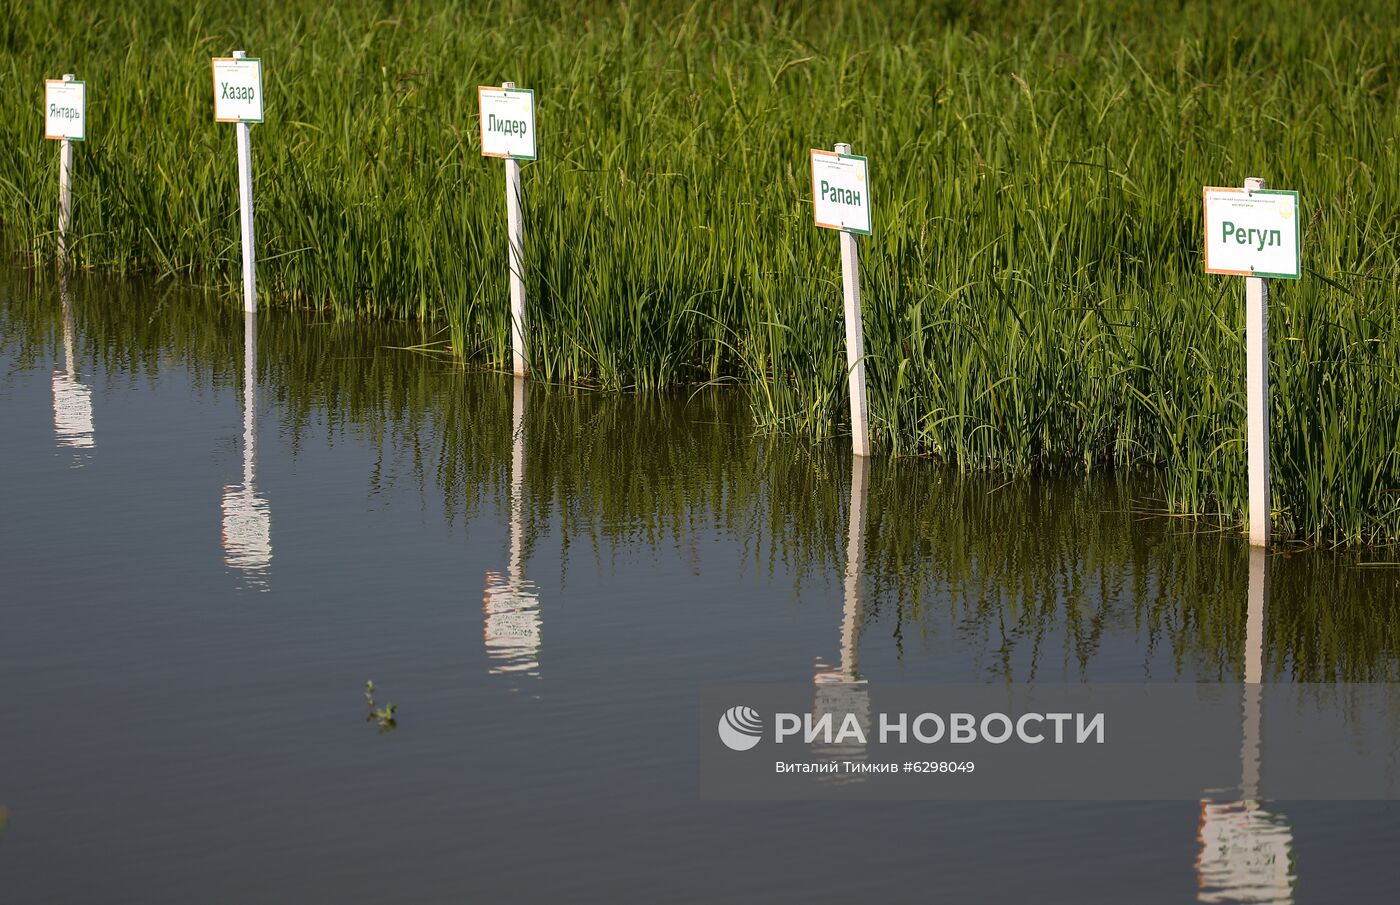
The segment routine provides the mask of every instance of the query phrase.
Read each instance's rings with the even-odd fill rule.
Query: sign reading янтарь
[[[811,149],[811,160],[813,184],[814,217],[816,226],[867,235],[871,233],[871,209],[868,185],[867,158],[816,149]]]
[[[1298,192],[1290,191],[1220,187],[1204,187],[1205,272],[1257,277],[1296,279],[1301,278]]]
[[[46,139],[85,140],[85,83],[80,81],[47,80],[45,84],[45,97],[44,110]]]
[[[478,88],[482,156],[529,160],[536,160],[535,124],[533,91],[528,89],[500,88],[482,86]]]
[[[213,58],[213,74],[216,122],[232,122],[263,123],[263,91],[260,59],[255,58]]]

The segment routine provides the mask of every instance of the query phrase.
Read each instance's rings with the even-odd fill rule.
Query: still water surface
[[[78,279],[67,289],[19,272],[0,285],[0,900],[19,902],[751,901],[1274,902],[1395,901],[1400,883],[1400,807],[1376,803],[728,803],[697,800],[696,708],[700,686],[717,681],[1117,681],[1394,681],[1400,671],[1400,570],[1380,564],[1390,553],[1270,555],[1266,608],[1249,604],[1250,554],[1237,538],[1154,515],[1150,487],[1123,480],[958,480],[926,462],[877,460],[860,470],[839,442],[824,447],[754,436],[741,399],[716,392],[643,400],[516,383],[403,348],[435,340],[415,327],[324,323],[273,311],[248,324],[223,301],[161,286]],[[397,703],[397,727],[383,733],[366,720],[365,683],[375,681],[377,704]]]

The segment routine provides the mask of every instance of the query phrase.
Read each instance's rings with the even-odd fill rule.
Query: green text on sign
[[[813,186],[814,219],[817,226],[868,235],[871,231],[871,211],[868,186],[868,163],[867,158],[816,149],[811,149]]]
[[[46,139],[63,139],[77,141],[85,140],[85,83],[80,81],[48,80],[45,84],[44,118]]]
[[[1298,279],[1301,275],[1298,193],[1291,191],[1207,187],[1203,192],[1206,272],[1271,278]]]
[[[530,89],[498,88],[482,86],[478,88],[480,123],[482,156],[528,160],[536,160],[534,96]]]
[[[214,58],[212,62],[215,109],[215,121],[222,122],[262,123],[264,114],[262,76],[260,59],[250,58]]]

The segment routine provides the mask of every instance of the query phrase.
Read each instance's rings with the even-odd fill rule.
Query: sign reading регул
[[[44,112],[45,120],[45,139],[52,139],[80,141],[85,140],[85,83],[80,81],[46,80]]]
[[[1205,268],[1207,272],[1254,277],[1297,279],[1301,278],[1298,192],[1227,187],[1205,187],[1204,191]]]
[[[216,58],[212,59],[216,122],[263,123],[263,89],[260,59],[244,57],[240,58]]]
[[[478,88],[482,156],[527,160],[536,160],[535,121],[533,91],[529,89],[501,88],[483,86]]]
[[[866,158],[848,154],[812,149],[811,160],[813,184],[814,218],[817,226],[866,235],[871,233],[871,213]]]

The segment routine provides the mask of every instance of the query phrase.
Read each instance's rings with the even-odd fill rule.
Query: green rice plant
[[[870,158],[876,229],[861,247],[873,438],[886,453],[937,457],[965,472],[1040,473],[1120,468],[1158,473],[1167,507],[1238,528],[1245,507],[1242,285],[1201,271],[1200,187],[1257,175],[1303,194],[1305,279],[1272,287],[1271,350],[1274,521],[1280,534],[1315,543],[1380,543],[1400,539],[1400,75],[1400,10],[1393,4],[1112,0],[1068,8],[1043,0],[996,3],[833,0],[819,5],[664,0],[640,7],[575,0],[462,4],[250,2],[231,7],[104,0],[49,9],[9,0],[0,9],[0,73],[12,87],[0,101],[0,225],[7,246],[38,264],[52,258],[57,149],[37,136],[41,80],[71,70],[89,82],[89,140],[78,151],[74,257],[82,267],[162,273],[230,293],[239,279],[233,130],[213,123],[208,58],[240,46],[265,60],[268,122],[253,129],[261,285],[269,302],[351,318],[413,318],[458,359],[501,369],[509,359],[503,184],[500,162],[478,156],[475,86],[512,79],[537,91],[541,160],[524,168],[532,368],[544,382],[648,391],[711,381],[740,385],[758,425],[821,440],[847,431],[837,239],[811,222],[807,149],[847,141]]]

